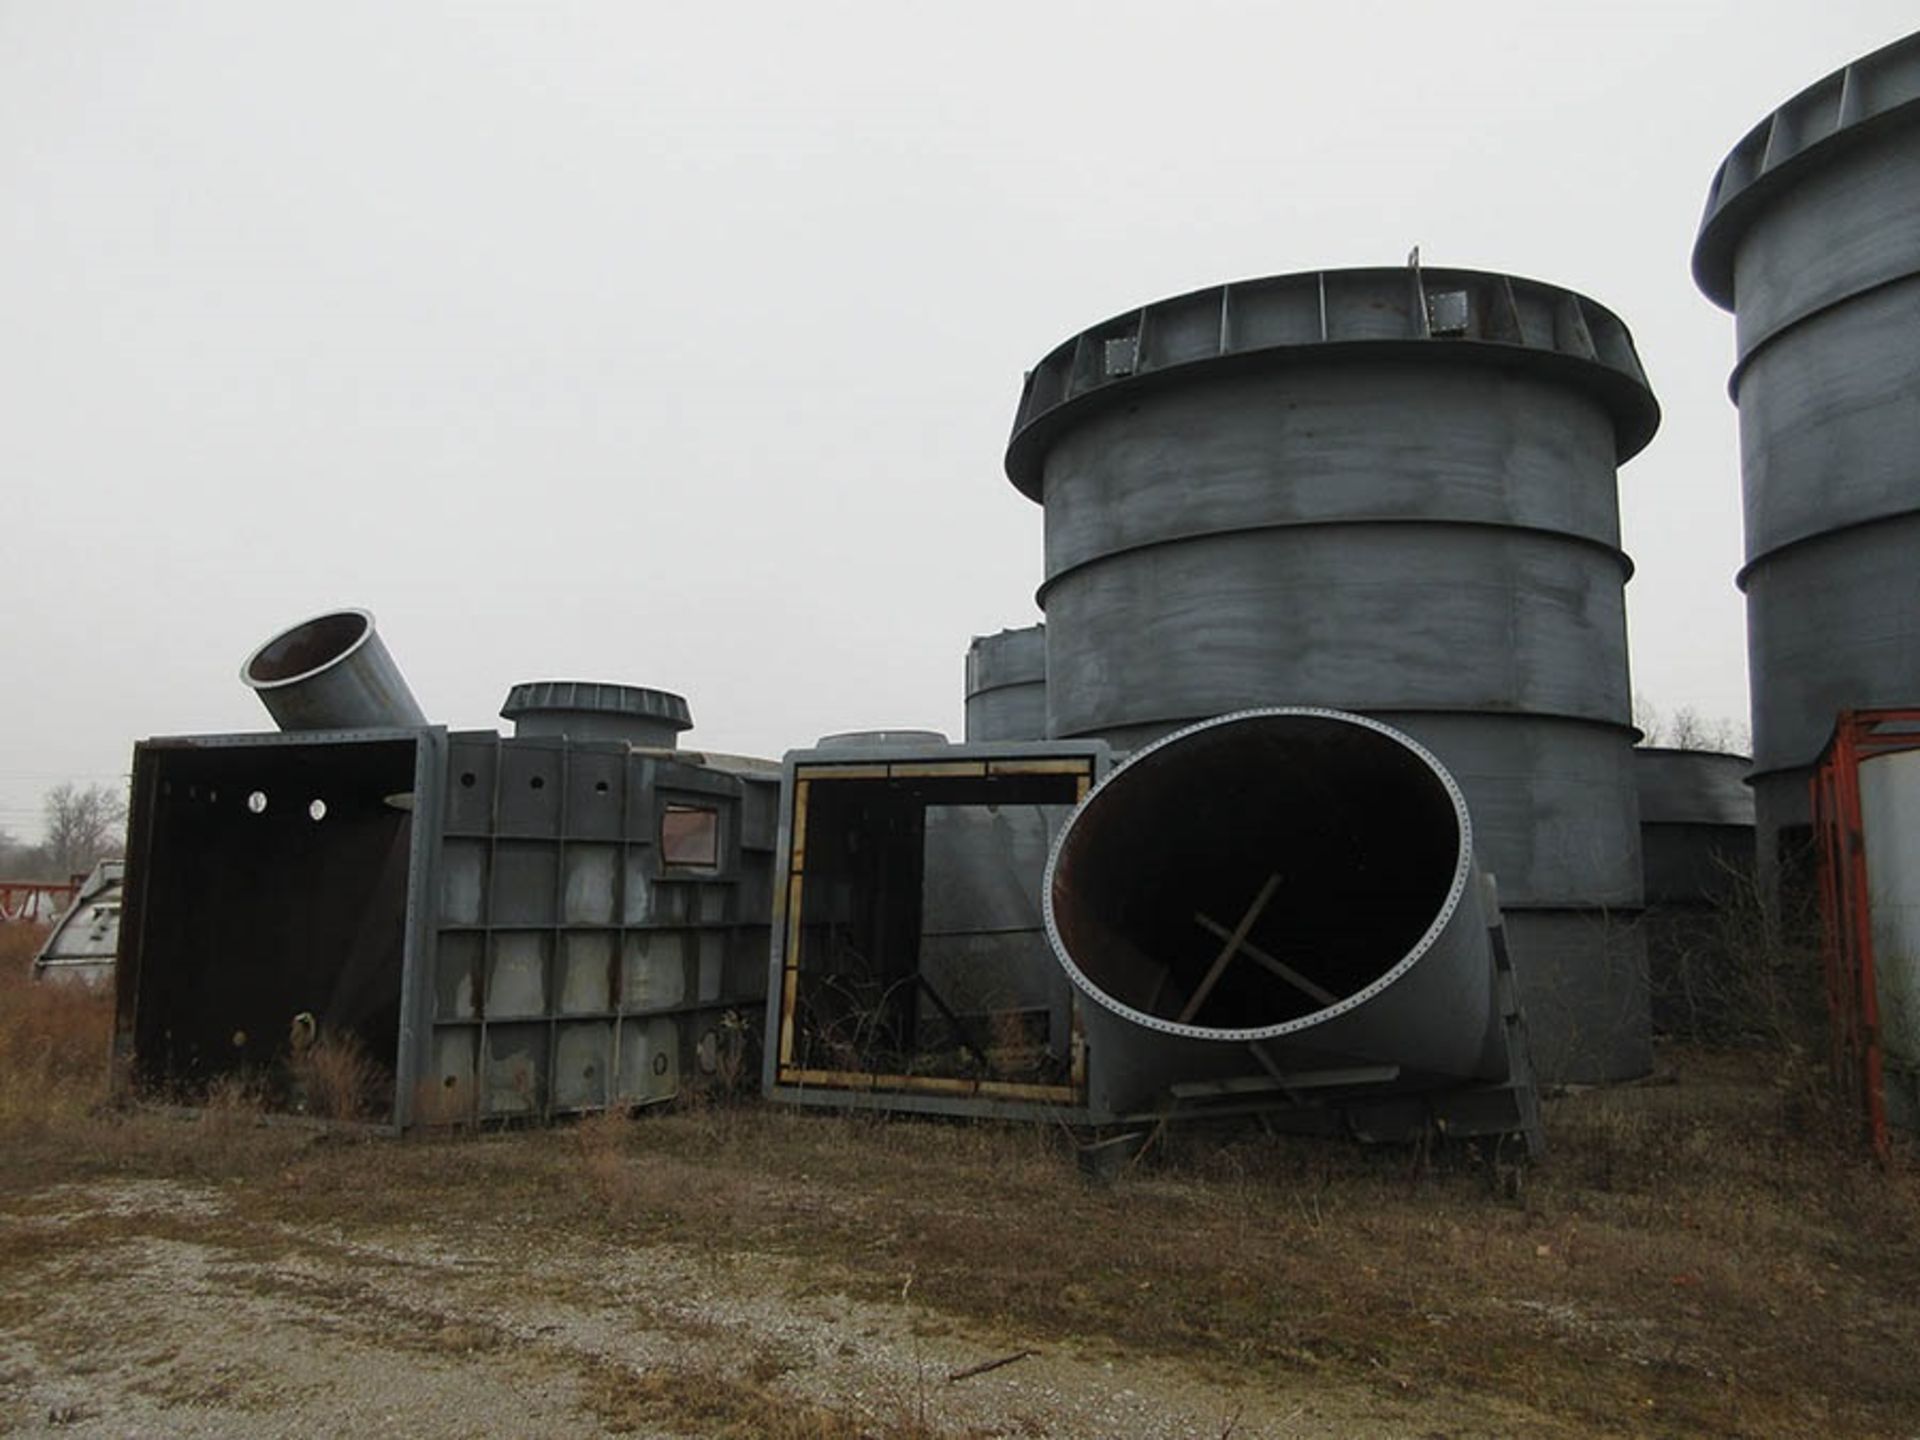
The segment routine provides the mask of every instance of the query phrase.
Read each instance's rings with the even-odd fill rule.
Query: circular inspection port
[[[367,641],[373,630],[372,616],[364,610],[343,610],[324,614],[303,622],[266,641],[248,660],[242,671],[244,681],[257,690],[288,685],[338,663]]]
[[[1070,975],[1100,1003],[1152,1028],[1210,1038],[1259,1038],[1282,1034],[1376,994],[1420,957],[1454,912],[1471,868],[1471,825],[1458,787],[1427,751],[1389,727],[1338,712],[1300,709],[1245,712],[1189,728],[1144,749],[1111,773],[1071,817],[1053,850],[1045,896],[1049,933]]]

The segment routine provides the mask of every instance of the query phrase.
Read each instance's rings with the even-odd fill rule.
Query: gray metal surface
[[[822,736],[816,742],[817,748],[857,750],[880,747],[922,748],[947,745],[948,739],[944,733],[931,729],[880,729],[839,732]]]
[[[515,684],[500,711],[501,716],[514,722],[516,736],[567,736],[580,741],[621,741],[645,748],[676,749],[679,734],[693,725],[690,709],[683,696],[661,690],[617,684],[576,681],[544,681]]]
[[[1052,842],[1069,813],[1069,806],[1007,805],[995,807],[937,806],[927,809],[920,967],[938,993],[963,1017],[986,1017],[1002,1011],[1047,1011],[1049,1042],[1063,1052],[1070,1043],[1071,997],[1067,978],[1052,961],[1043,923],[1040,888]]]
[[[1656,909],[1716,907],[1729,900],[1742,877],[1751,875],[1754,856],[1755,800],[1745,780],[1753,762],[1746,756],[1725,753],[1643,747],[1634,753],[1640,794],[1646,902],[1650,913]]]
[[[242,682],[255,691],[281,730],[296,731],[425,726],[426,718],[377,632],[370,611],[346,608],[317,616],[283,631],[260,646],[241,667]]]
[[[968,743],[1046,739],[1047,734],[1045,625],[1036,625],[973,638],[966,656],[965,736]]]
[[[719,1068],[722,1047],[756,1032],[764,984],[770,865],[764,848],[773,838],[747,824],[747,790],[774,791],[775,779],[707,768],[694,757],[643,753],[621,743],[460,731],[449,736],[445,815],[435,864],[437,897],[424,1094],[432,1098],[421,1120],[533,1117],[665,1100]],[[667,843],[668,817],[696,812],[711,816],[714,840],[708,853],[677,856]]]
[[[836,736],[785,756],[775,886],[763,1084],[768,1097],[787,1103],[1010,1118],[1086,1119],[1083,1050],[1072,988],[1051,953],[1041,917],[1039,891],[1052,839],[1076,800],[1106,771],[1110,749],[1101,741],[949,743],[936,733],[915,742],[901,731]]]
[[[1087,1014],[1090,1102],[1096,1111],[1129,1112],[1155,1105],[1170,1086],[1291,1072],[1334,1076],[1328,1084],[1392,1091],[1505,1078],[1487,923],[1474,870],[1473,828],[1464,797],[1439,761],[1409,738],[1371,720],[1326,710],[1286,708],[1244,712],[1190,726],[1137,752],[1115,768],[1068,820],[1049,862],[1044,895],[1049,935],[1063,968],[1096,1004]]]
[[[705,1079],[720,1085],[749,1073],[764,987],[775,774],[634,749],[625,743],[414,728],[152,739],[136,746],[129,879],[116,991],[118,1071],[133,1089],[190,1095],[230,1073],[263,1077],[273,1106],[299,1109],[288,1027],[305,1015],[321,1035],[352,1034],[390,1079],[373,1116],[392,1126],[519,1119],[661,1100]],[[673,850],[688,815],[711,817],[711,843]]]
[[[1752,762],[1745,756],[1713,752],[1644,747],[1634,751],[1642,818],[1641,842],[1646,904],[1642,925],[1646,946],[1653,1022],[1663,1032],[1697,1038],[1725,1038],[1746,1023],[1741,1011],[1741,968],[1751,960],[1737,953],[1740,931],[1735,915],[1755,870],[1754,794],[1745,781]]]
[[[1218,287],[1119,316],[1058,348],[1030,376],[1008,451],[1009,477],[1045,504],[1048,734],[1099,736],[1125,748],[1205,717],[1263,704],[1317,705],[1364,712],[1407,729],[1454,771],[1476,817],[1482,862],[1498,875],[1507,913],[1589,911],[1614,929],[1598,994],[1639,972],[1634,931],[1614,923],[1640,906],[1640,877],[1623,588],[1632,567],[1620,549],[1615,467],[1649,440],[1659,416],[1624,325],[1599,306],[1565,290],[1478,271],[1366,270],[1315,273]],[[1637,1074],[1651,1061],[1647,1033],[1608,998],[1605,1013],[1556,1038],[1551,1018],[1534,1022],[1548,1078],[1594,1080]],[[1559,988],[1595,951],[1541,949],[1576,931],[1551,921],[1513,944],[1521,989]]]
[[[1910,704],[1920,697],[1920,584],[1912,558],[1920,527],[1920,353],[1912,340],[1920,326],[1920,33],[1863,57],[1811,86],[1757,125],[1734,149],[1714,178],[1693,257],[1694,276],[1708,297],[1735,312],[1738,356],[1730,388],[1739,407],[1747,557],[1739,581],[1747,594],[1758,836],[1763,873],[1771,873],[1784,830],[1806,824],[1808,775],[1840,709]]]
[[[1658,428],[1658,411],[1625,325],[1609,311],[1574,292],[1512,276],[1456,269],[1339,269],[1255,279],[1195,291],[1118,315],[1055,348],[1027,377],[1008,454],[1008,473],[1030,498],[1043,498],[1045,457],[1058,432],[1076,423],[1086,402],[1106,403],[1186,378],[1190,369],[1254,368],[1364,356],[1371,363],[1400,357],[1427,364],[1435,358],[1524,374],[1556,377],[1593,395],[1616,419],[1619,461],[1639,452]],[[1465,295],[1466,325],[1456,330],[1435,330],[1430,307],[1438,295]]]
[[[116,957],[125,866],[122,860],[100,860],[78,889],[70,906],[57,920],[33,960],[33,972],[36,979],[98,984],[111,981]]]

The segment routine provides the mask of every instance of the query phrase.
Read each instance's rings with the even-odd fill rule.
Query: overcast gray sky
[[[154,3],[0,0],[0,524],[4,530],[0,826],[30,839],[47,786],[121,777],[138,737],[271,728],[236,668],[271,631],[336,604],[368,606],[429,715],[454,726],[492,726],[510,683],[533,678],[613,679],[686,693],[701,746],[774,755],[832,729],[959,725],[968,637],[1037,619],[1041,518],[1000,470],[1023,371],[1067,335],[1138,303],[1236,277],[1405,260],[1511,271],[1579,289],[1627,320],[1666,412],[1661,435],[1622,475],[1635,687],[1662,706],[1746,718],[1736,419],[1725,393],[1733,326],[1691,287],[1687,257],[1708,180],[1730,146],[1783,98],[1914,26],[1913,2],[1504,4],[724,4]]]

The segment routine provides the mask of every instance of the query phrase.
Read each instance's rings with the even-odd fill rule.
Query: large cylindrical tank
[[[499,712],[514,723],[516,736],[566,736],[577,741],[619,741],[642,748],[677,749],[679,735],[693,725],[690,707],[681,695],[650,688],[601,682],[543,681],[516,684]]]
[[[1736,316],[1737,358],[1729,389],[1739,409],[1746,546],[1739,582],[1747,600],[1758,841],[1763,875],[1802,847],[1809,831],[1809,773],[1841,710],[1920,702],[1920,284],[1920,33],[1857,60],[1787,101],[1736,145],[1714,178],[1693,256],[1693,273],[1703,293]]]
[[[241,667],[242,682],[255,691],[282,731],[301,731],[424,726],[429,722],[376,630],[372,613],[358,608],[328,612],[284,630],[258,647]]]
[[[973,638],[966,659],[965,738],[970,743],[1043,740],[1047,738],[1045,626],[1036,625]]]
[[[1540,1069],[1548,1078],[1593,1080],[1635,1075],[1650,1064],[1644,961],[1636,929],[1613,923],[1642,900],[1623,589],[1631,566],[1620,549],[1616,468],[1652,438],[1659,413],[1625,325],[1598,304],[1560,288],[1486,272],[1405,268],[1317,272],[1225,285],[1149,305],[1103,323],[1058,347],[1029,374],[1007,455],[1009,477],[1045,508],[1048,733],[1135,745],[1198,719],[1265,704],[1329,706],[1382,718],[1433,750],[1458,780],[1473,810],[1483,863],[1497,874]]]
[[[1474,874],[1474,831],[1462,792],[1435,757],[1404,734],[1366,718],[1327,710],[1281,708],[1238,713],[1187,727],[1144,747],[1110,773],[1068,820],[1052,852],[1043,893],[1048,934],[1064,969],[1095,1003],[1086,1014],[1090,1105],[1098,1113],[1126,1113],[1153,1104],[1168,1085],[1267,1068],[1275,1072],[1323,1072],[1385,1066],[1379,1083],[1413,1089],[1506,1077],[1486,923]]]
[[[1740,1029],[1746,1020],[1742,964],[1738,910],[1751,883],[1754,858],[1754,798],[1745,780],[1752,762],[1745,756],[1717,752],[1647,747],[1635,751],[1646,907],[1641,924],[1646,937],[1654,1027],[1667,1033],[1709,1039]]]

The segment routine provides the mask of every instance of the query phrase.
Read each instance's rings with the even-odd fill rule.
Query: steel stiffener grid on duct
[[[1869,888],[1867,842],[1860,782],[1861,762],[1880,756],[1920,750],[1920,707],[1843,712],[1814,772],[1810,786],[1823,940],[1823,970],[1829,1010],[1830,1062],[1836,1083],[1859,1111],[1865,1133],[1876,1155],[1884,1162],[1890,1155],[1874,919]]]
[[[558,737],[501,738],[487,731],[451,737],[445,826],[440,857],[428,1112],[436,1119],[536,1117],[672,1099],[686,1074],[738,1070],[749,1029],[739,1013],[760,1005],[766,905],[764,860],[753,874],[743,840],[743,784],[736,775],[612,742],[570,742]]]
[[[1038,917],[1037,896],[1047,845],[1003,858],[1029,868],[1034,913],[1008,958],[1024,973],[1027,993],[1052,987],[1058,999],[984,1012],[941,993],[950,979],[965,984],[965,966],[935,952],[937,937],[927,924],[941,886],[962,883],[964,876],[939,873],[943,849],[931,842],[933,818],[944,813],[1049,814],[1052,825],[1084,797],[1106,768],[1108,748],[1100,742],[912,747],[867,746],[794,752],[786,758],[770,970],[765,1090],[770,1097],[794,1103],[1030,1118],[1037,1112],[1073,1117],[1084,1110],[1087,1062],[1077,1000],[1054,961]]]
[[[745,1069],[762,996],[773,783],[622,745],[425,728],[150,739],[136,747],[128,879],[116,989],[116,1051],[122,1083],[144,1094],[195,1100],[224,1076],[260,1084],[274,1108],[302,1108],[288,1061],[296,1032],[352,1036],[384,1074],[366,1117],[386,1125],[526,1118],[669,1098],[690,1075]]]

